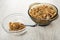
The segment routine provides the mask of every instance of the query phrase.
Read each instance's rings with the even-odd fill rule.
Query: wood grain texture
[[[25,34],[18,36],[11,35],[7,33],[3,30],[2,26],[1,26],[3,18],[10,14],[15,13],[23,13],[23,16],[27,18],[27,23],[28,21],[27,25],[29,23],[30,24],[34,24],[34,22],[32,22],[32,21],[28,15],[27,11],[29,7],[30,4],[35,2],[46,3],[50,3],[56,5],[56,6],[58,9],[58,13],[60,16],[60,6],[59,2],[60,4],[60,0],[0,0],[0,20],[1,18],[0,23],[0,40],[60,40],[60,17],[56,20],[54,21],[49,25],[45,27],[38,26],[34,27],[27,27],[27,32]]]

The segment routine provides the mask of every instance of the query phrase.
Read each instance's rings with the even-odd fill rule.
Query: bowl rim
[[[53,19],[56,20],[54,19],[57,15],[58,17],[58,9],[55,5],[48,3],[34,3],[30,5],[28,10],[28,14],[31,18],[36,19],[32,17],[29,13],[30,8],[35,5],[40,4],[47,4],[51,5],[56,8],[56,12],[57,11],[55,16],[47,21],[53,21]]]

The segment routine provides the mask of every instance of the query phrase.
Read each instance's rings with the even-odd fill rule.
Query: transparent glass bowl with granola
[[[26,32],[26,27],[24,23],[25,18],[22,16],[21,16],[20,12],[19,14],[17,13],[9,15],[3,19],[2,26],[4,30],[8,33],[12,34],[13,35],[18,35],[22,34]]]
[[[29,15],[34,22],[41,26],[45,26],[50,24],[53,20],[57,19],[58,15],[58,11],[57,7],[51,4],[47,3],[34,3],[30,5],[28,12]]]

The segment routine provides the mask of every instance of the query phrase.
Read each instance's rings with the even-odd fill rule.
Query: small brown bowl
[[[28,14],[35,23],[41,26],[46,26],[50,24],[50,23],[58,18],[58,10],[56,6],[48,3],[35,3],[31,5],[30,6],[28,10]],[[32,6],[36,5],[40,4],[38,5],[43,4],[41,5],[46,4],[53,6],[56,10],[56,15],[50,19],[48,20],[40,20],[35,18],[30,15],[29,10],[30,10]]]

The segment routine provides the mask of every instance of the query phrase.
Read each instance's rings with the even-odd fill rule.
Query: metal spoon
[[[37,24],[33,25],[24,25],[26,26],[35,27]]]

